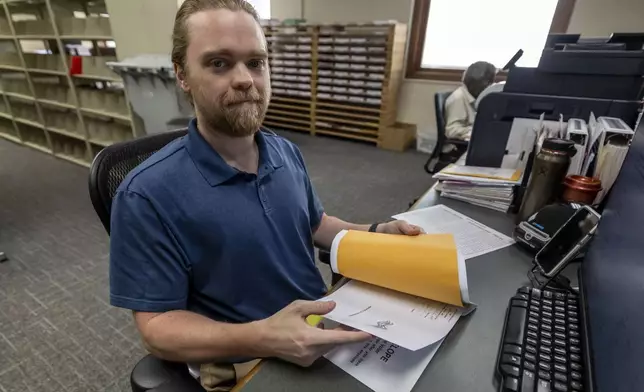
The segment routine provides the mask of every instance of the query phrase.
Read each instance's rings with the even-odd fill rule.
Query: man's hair
[[[189,42],[187,24],[187,19],[194,14],[202,11],[218,9],[226,9],[232,11],[243,11],[249,13],[259,23],[260,19],[258,13],[251,4],[244,0],[185,0],[178,10],[176,14],[172,37],[173,43],[171,58],[173,63],[185,70],[186,62],[186,53]]]
[[[464,73],[462,80],[469,92],[476,97],[489,85],[493,82],[497,72],[495,66],[489,62],[479,61],[470,65]]]

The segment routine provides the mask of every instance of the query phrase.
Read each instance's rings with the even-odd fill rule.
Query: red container
[[[568,202],[575,202],[592,205],[597,195],[602,189],[600,180],[596,178],[574,175],[570,175],[565,178],[563,185],[564,185],[563,199]]]
[[[70,66],[70,70],[69,71],[70,75],[78,75],[83,73],[82,68],[82,57],[80,56],[71,56]]]

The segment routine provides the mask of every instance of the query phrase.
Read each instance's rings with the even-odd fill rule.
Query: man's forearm
[[[371,225],[365,224],[355,224],[347,222],[335,217],[329,216],[325,214],[323,217],[319,226],[315,233],[314,238],[316,246],[327,250],[331,248],[332,242],[336,235],[342,230],[352,230],[367,231]]]
[[[221,359],[240,357],[254,358],[264,356],[259,347],[261,332],[258,323],[236,324],[230,324],[215,321],[195,313],[186,311],[171,311],[153,316],[143,324],[139,323],[140,328],[146,348],[157,357],[172,361],[202,363],[215,361]]]

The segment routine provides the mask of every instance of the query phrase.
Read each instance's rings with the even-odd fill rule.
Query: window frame
[[[416,79],[446,81],[460,81],[463,73],[463,69],[433,68],[422,68],[422,58],[431,0],[415,0],[413,8],[412,21],[409,38],[406,72],[405,77],[409,79]],[[549,33],[566,33],[569,25],[574,8],[576,0],[558,0],[554,15],[550,26]]]

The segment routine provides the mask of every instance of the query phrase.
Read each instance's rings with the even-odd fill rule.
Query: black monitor
[[[641,391],[644,387],[644,202],[644,123],[640,123],[621,171],[605,206],[597,234],[581,267],[580,274],[580,289],[584,306],[586,333],[590,363],[588,367],[594,387],[592,391],[604,392],[623,391]]]

